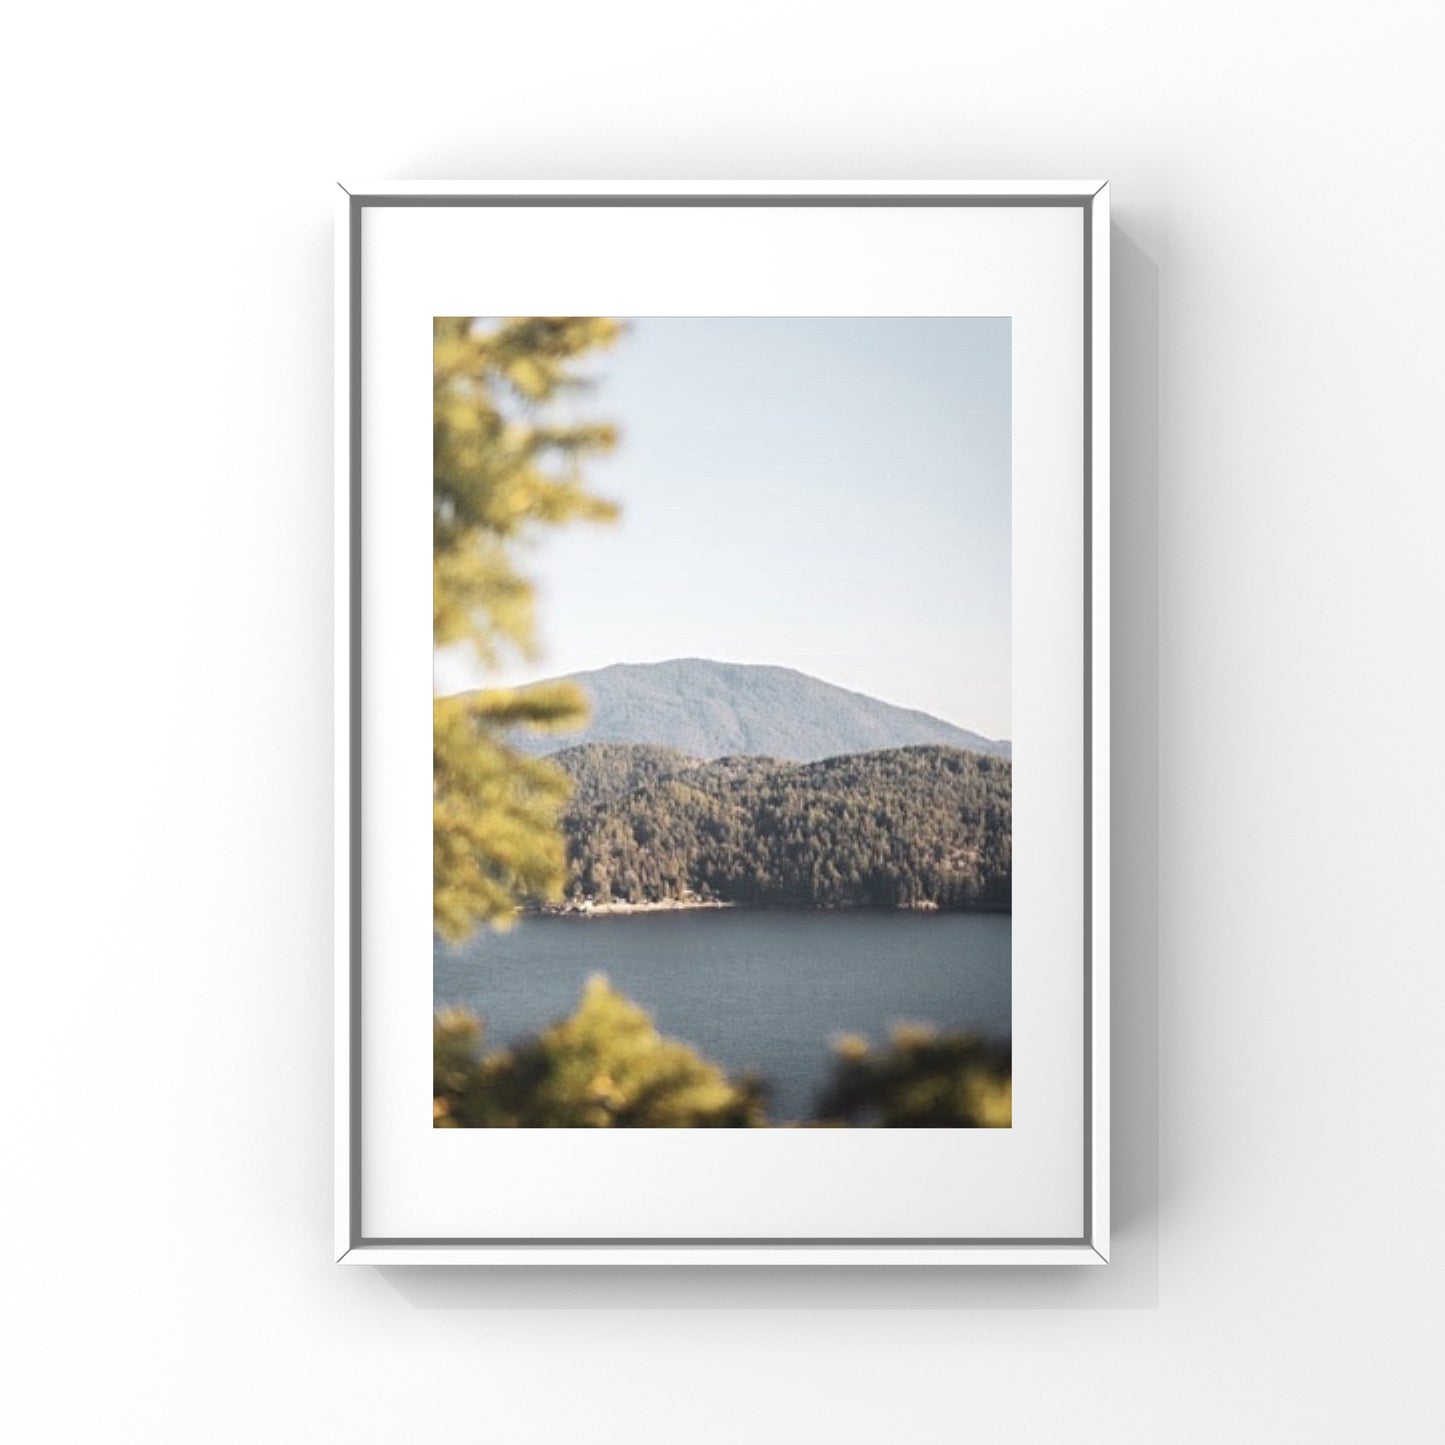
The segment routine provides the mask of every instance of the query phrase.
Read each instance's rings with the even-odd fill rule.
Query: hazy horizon
[[[569,418],[614,421],[622,435],[616,453],[587,466],[589,485],[622,505],[622,521],[611,526],[576,525],[539,541],[521,560],[538,585],[538,658],[485,673],[457,648],[434,658],[434,682],[440,692],[520,684],[608,667],[694,659],[788,670],[1000,740],[1011,733],[1011,351],[1009,318],[672,318],[631,321],[620,344],[591,363],[588,389],[564,405]]]

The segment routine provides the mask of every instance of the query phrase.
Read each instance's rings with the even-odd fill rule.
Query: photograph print
[[[1006,1128],[1012,1126],[1011,327],[1008,317],[434,318],[433,952],[434,1126],[445,1128]]]

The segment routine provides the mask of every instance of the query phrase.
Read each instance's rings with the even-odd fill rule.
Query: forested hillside
[[[692,896],[742,904],[1007,910],[1011,904],[1011,762],[951,747],[927,746],[857,754],[801,764],[753,756],[703,762],[670,749],[620,744],[590,744],[554,755],[553,760],[575,780],[575,791],[563,817],[568,849],[568,904],[680,900]]]

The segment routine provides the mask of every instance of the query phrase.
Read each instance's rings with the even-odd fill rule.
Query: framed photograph
[[[434,183],[341,188],[337,280],[337,1258],[379,1264],[1097,1264],[1108,1260],[1109,1140],[1109,205],[1106,185],[1090,183]]]

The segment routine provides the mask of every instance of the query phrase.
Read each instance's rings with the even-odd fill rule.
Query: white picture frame
[[[335,809],[336,1145],[335,1257],[345,1263],[533,1265],[816,1265],[1101,1264],[1109,1255],[1109,193],[1104,182],[794,182],[347,183],[338,199],[336,287]],[[906,1223],[869,1235],[667,1232],[580,1234],[459,1233],[411,1220],[405,1199],[386,1205],[385,1228],[370,1227],[385,1184],[411,1169],[380,1167],[388,1125],[367,1101],[368,1071],[378,1056],[374,1020],[363,1023],[363,996],[375,981],[368,910],[379,906],[374,835],[362,826],[379,727],[377,696],[362,684],[375,659],[366,625],[374,543],[366,502],[372,408],[386,404],[386,383],[368,371],[365,333],[388,299],[386,273],[372,270],[373,247],[393,248],[378,218],[425,217],[436,232],[439,277],[447,226],[559,207],[587,216],[695,216],[692,268],[705,269],[706,220],[735,212],[822,217],[845,248],[852,220],[885,214],[902,225],[942,212],[964,225],[1034,212],[1070,228],[1077,313],[1065,318],[1071,336],[1082,340],[1071,416],[1083,426],[1053,440],[1070,455],[1077,479],[1067,525],[1082,584],[1075,613],[1057,621],[1071,629],[1082,708],[1069,704],[1082,835],[1070,845],[1082,869],[1055,921],[1078,941],[1050,965],[1069,970],[1067,1025],[1078,1037],[1071,1077],[1054,1081],[1076,1119],[1066,1229],[972,1232],[965,1202],[959,1204],[957,1232],[909,1234]],[[856,313],[888,314],[887,284],[863,278]],[[579,314],[575,286],[538,314]],[[470,298],[448,295],[435,314],[463,314]],[[783,314],[776,290],[750,314]],[[1027,259],[1015,261],[1011,285],[1028,289]],[[902,1148],[923,1149],[934,1131],[913,1130]],[[596,306],[596,314],[650,314]],[[517,306],[486,314],[534,314]],[[699,1135],[713,1131],[639,1131]],[[565,1152],[566,1138],[545,1142]],[[405,1019],[385,1025],[399,1035]]]

